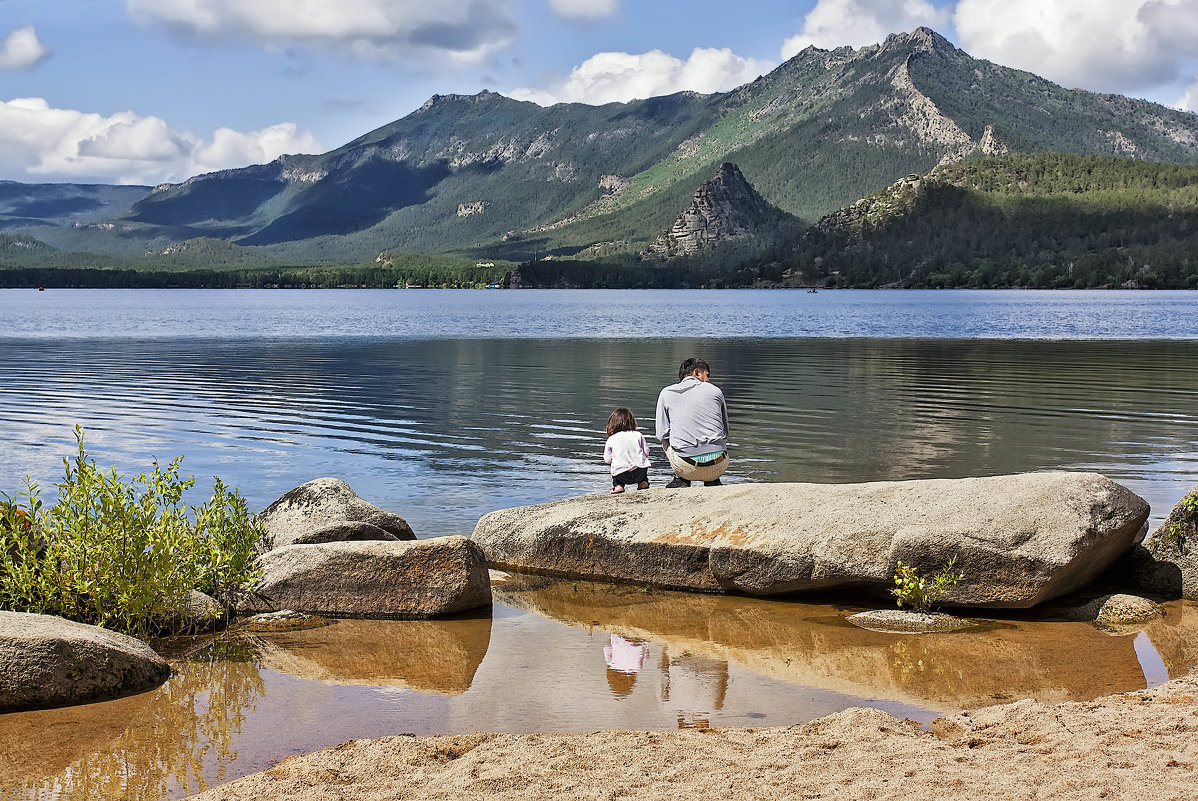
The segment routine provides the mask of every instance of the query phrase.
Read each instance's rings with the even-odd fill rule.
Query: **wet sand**
[[[439,737],[396,737],[354,741],[310,755],[301,756],[194,797],[198,801],[298,798],[314,801],[382,801],[386,799],[514,799],[541,800],[630,798],[667,801],[688,797],[746,799],[980,798],[995,799],[1193,799],[1198,750],[1198,677],[1191,675],[1148,690],[1112,695],[1090,701],[1049,705],[1027,700],[936,719],[928,731],[878,710],[851,709],[799,726],[769,729],[728,728],[661,732],[613,731],[568,735],[479,734]]]

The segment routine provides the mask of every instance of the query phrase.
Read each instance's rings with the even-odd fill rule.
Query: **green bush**
[[[940,571],[929,578],[919,576],[914,568],[899,561],[897,565],[894,580],[896,587],[889,592],[896,597],[898,607],[908,606],[918,613],[925,614],[930,612],[934,603],[940,599],[948,588],[962,580],[964,575],[954,571],[956,556],[943,565]]]
[[[113,468],[102,471],[84,450],[82,429],[76,426],[77,456],[64,459],[65,473],[55,505],[45,508],[37,485],[27,479],[27,490],[12,496],[0,492],[0,545],[6,556],[0,576],[0,609],[57,615],[142,636],[176,628],[184,617],[190,591],[196,589],[218,598],[238,584],[256,578],[253,563],[266,535],[252,518],[241,495],[216,479],[212,499],[195,510],[183,503],[183,494],[194,486],[194,476],[180,476],[181,455],[164,468],[155,461],[151,471],[127,480]]]

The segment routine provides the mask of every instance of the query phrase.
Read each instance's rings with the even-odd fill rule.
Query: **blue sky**
[[[36,182],[162,183],[182,181],[193,174],[271,160],[282,153],[326,151],[415,110],[432,94],[473,93],[487,89],[546,104],[557,101],[604,102],[692,89],[707,92],[728,89],[766,72],[807,45],[858,47],[879,41],[887,34],[927,24],[976,57],[1035,72],[1070,87],[1127,94],[1198,112],[1198,0],[743,0],[289,0],[0,0],[0,179]]]

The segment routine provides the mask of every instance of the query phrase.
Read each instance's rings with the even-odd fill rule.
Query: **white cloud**
[[[921,26],[942,30],[949,20],[949,11],[937,8],[925,0],[819,0],[805,18],[802,31],[784,42],[782,49],[782,58],[790,58],[808,46],[830,49],[846,45],[856,47],[881,42],[889,34],[909,31]]]
[[[248,38],[269,46],[305,45],[375,59],[393,59],[412,55],[414,51],[443,51],[460,58],[478,58],[511,42],[515,27],[505,11],[502,0],[464,0],[460,2],[438,2],[425,0],[233,0],[125,0],[130,11],[139,21],[162,23],[187,33],[214,38]]]
[[[1177,108],[1188,111],[1198,112],[1198,80],[1194,80],[1186,89],[1183,95],[1172,104]]]
[[[310,133],[298,131],[298,125],[287,121],[261,130],[244,133],[225,127],[220,128],[215,131],[211,142],[199,144],[192,152],[192,161],[196,166],[195,173],[208,172],[234,167],[268,162],[283,154],[319,152],[320,148]]]
[[[614,15],[619,9],[619,0],[550,0],[550,6],[554,12],[563,17],[578,19],[592,20]]]
[[[30,69],[52,55],[51,50],[40,41],[35,29],[30,25],[13,31],[5,39],[0,48],[0,69]]]
[[[309,132],[300,132],[293,123],[283,123],[243,134],[224,127],[216,131],[209,142],[188,132],[175,131],[162,119],[123,111],[106,117],[99,114],[54,108],[43,98],[20,98],[0,103],[0,176],[21,181],[109,181],[128,184],[152,184],[181,181],[197,173],[267,162],[285,153],[318,152],[320,148]]]
[[[1198,0],[965,0],[959,0],[953,18],[962,48],[974,56],[1033,72],[1067,86],[1101,91],[1132,92],[1174,81],[1191,68],[1198,36]]]
[[[774,65],[768,62],[737,56],[728,49],[696,48],[685,62],[659,50],[638,54],[607,52],[597,54],[573,69],[569,77],[559,85],[546,89],[521,88],[510,92],[511,97],[547,105],[557,102],[580,102],[592,104],[623,102],[687,90],[705,93],[724,91],[750,81],[772,69]]]

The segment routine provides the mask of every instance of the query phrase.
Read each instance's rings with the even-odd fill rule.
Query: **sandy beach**
[[[352,741],[311,754],[290,758],[265,771],[242,778],[193,797],[196,801],[302,798],[314,801],[377,801],[401,799],[520,799],[530,801],[633,798],[652,801],[692,797],[743,799],[897,799],[904,798],[1071,799],[1193,799],[1198,793],[1198,676],[1191,674],[1151,689],[1053,705],[1025,700],[939,718],[926,728],[873,709],[849,709],[804,725],[766,729],[724,728],[671,731],[609,731],[564,735],[479,734],[429,737],[401,736]]]

